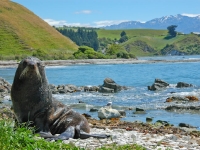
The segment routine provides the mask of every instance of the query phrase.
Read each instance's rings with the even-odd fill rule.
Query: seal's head
[[[19,75],[19,79],[21,80],[26,78],[29,77],[27,78],[32,78],[36,77],[39,80],[41,80],[41,75],[42,77],[41,73],[42,73],[44,69],[44,65],[38,58],[34,57],[27,57],[21,61],[19,65],[18,70],[21,73],[17,74]]]

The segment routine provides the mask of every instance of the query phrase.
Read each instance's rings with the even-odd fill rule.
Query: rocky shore
[[[167,63],[186,62],[200,62],[200,59],[196,58],[198,59],[191,59],[173,60],[151,60],[127,59],[87,59],[69,60],[47,60],[42,62],[44,62],[46,66],[59,66],[76,65],[94,64],[133,64],[152,63],[156,63],[160,62]],[[12,60],[8,61],[0,61],[0,68],[4,68],[17,67],[17,66],[19,62],[15,60]]]

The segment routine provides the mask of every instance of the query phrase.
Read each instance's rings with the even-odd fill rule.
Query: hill
[[[59,32],[33,13],[21,5],[11,1],[7,0],[1,0],[0,3],[0,59],[20,59],[28,55],[33,55],[41,58],[42,59],[66,59],[71,56],[74,52],[78,50],[78,46],[68,38],[59,33]]]
[[[163,55],[187,55],[200,54],[200,35],[190,34],[181,34],[179,33],[176,37],[172,38],[167,38],[168,36],[168,31],[166,30],[141,29],[137,29],[117,30],[111,30],[99,29],[98,31],[97,29],[98,36],[100,43],[100,45],[104,45],[114,43],[120,39],[120,33],[125,30],[127,37],[128,35],[128,40],[122,43],[117,44],[124,48],[127,52],[131,53],[137,56],[142,56]],[[102,46],[101,49],[103,49]]]

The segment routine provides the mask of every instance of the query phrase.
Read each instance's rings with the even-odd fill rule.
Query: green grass
[[[3,150],[24,150],[22,149],[31,150],[37,150],[35,149],[46,150],[84,150],[84,148],[75,147],[73,144],[65,144],[60,141],[54,142],[50,142],[43,139],[33,134],[34,130],[35,129],[27,127],[27,125],[23,125],[14,129],[13,121],[9,120],[0,120],[0,149]],[[108,145],[101,148],[98,148],[98,150],[145,150],[143,147],[136,144],[120,146],[114,144],[112,145]]]
[[[168,30],[161,30],[143,29],[139,29],[119,30],[109,30],[100,29],[96,30],[98,34],[98,38],[108,38],[112,40],[116,40],[115,39],[119,40],[121,31],[125,31],[129,39],[125,42],[119,44],[122,46],[130,53],[131,53],[137,56],[144,56],[161,55],[161,50],[167,45],[173,45],[177,48],[176,50],[190,54],[200,54],[200,36],[192,34],[183,35],[179,34],[176,37],[167,39],[166,38],[168,35]],[[154,51],[150,52],[144,50],[149,48],[149,47],[153,49]],[[134,43],[138,41],[142,41],[143,44],[136,44]]]
[[[98,38],[102,38],[104,37],[109,38],[113,40],[116,38],[117,39],[121,38],[120,37],[120,33],[123,31],[125,31],[127,36],[130,38],[137,37],[141,37],[145,36],[152,37],[163,36],[167,35],[167,30],[160,30],[144,29],[134,29],[118,30],[110,30],[98,29],[100,30],[96,30],[98,35]]]
[[[47,57],[42,59],[65,59],[72,55],[76,51],[78,50],[78,46],[68,38],[59,33],[59,32],[33,13],[24,7],[14,2],[7,0],[2,0],[0,3],[0,59],[10,59],[22,57],[26,55],[30,55],[37,54],[39,49],[42,54]]]

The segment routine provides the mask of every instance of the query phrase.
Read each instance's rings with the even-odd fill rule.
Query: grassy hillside
[[[183,35],[179,34],[174,38],[166,38],[168,35],[167,30],[159,30],[143,29],[139,29],[119,30],[109,30],[99,29],[101,30],[97,30],[99,40],[100,39],[109,39],[107,43],[112,42],[119,40],[121,31],[125,31],[127,36],[128,36],[128,40],[126,42],[118,44],[121,45],[128,52],[133,54],[137,56],[142,56],[163,55],[168,55],[173,50],[186,54],[200,54],[200,36],[192,34]]]
[[[119,39],[120,37],[120,33],[123,31],[125,31],[128,37],[131,38],[135,37],[148,36],[160,36],[165,35],[167,34],[167,30],[160,30],[144,29],[135,29],[119,30],[109,30],[99,29],[101,30],[97,30],[98,36],[100,38],[107,37],[105,38],[116,39],[114,38]]]
[[[14,2],[7,0],[1,0],[0,3],[0,59],[19,59],[27,55],[34,55],[39,57],[43,59],[65,59],[71,56],[78,48],[78,46],[68,38],[59,33],[59,32],[49,25],[44,21],[33,13],[24,7]]]

